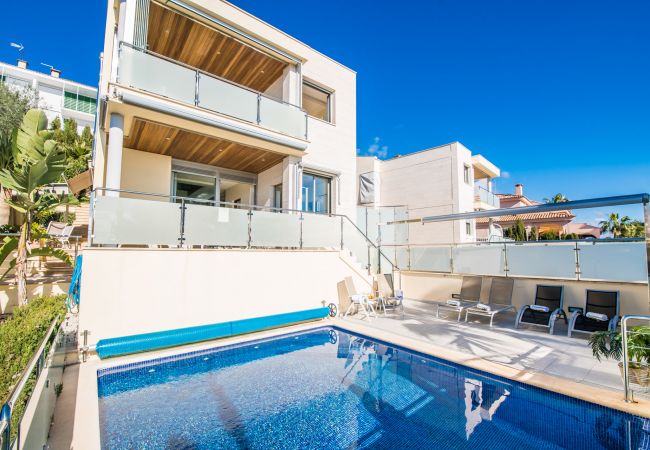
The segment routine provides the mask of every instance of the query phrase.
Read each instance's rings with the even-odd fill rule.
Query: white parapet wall
[[[338,304],[337,283],[351,275],[358,290],[369,290],[371,281],[360,268],[336,251],[276,250],[235,250],[90,248],[84,250],[79,319],[79,333],[88,330],[88,345],[94,345],[101,339],[225,322],[317,308],[332,303]]]

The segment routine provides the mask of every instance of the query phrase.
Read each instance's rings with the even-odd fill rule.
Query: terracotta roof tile
[[[540,220],[557,219],[572,219],[575,217],[569,210],[564,210],[560,211],[543,212],[533,213],[529,213],[514,215],[510,215],[494,217],[493,221],[497,223],[502,222],[515,222],[518,218],[525,222],[526,221]],[[489,218],[477,218],[475,223],[488,223]]]

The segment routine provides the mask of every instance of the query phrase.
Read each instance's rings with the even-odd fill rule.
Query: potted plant
[[[650,326],[639,326],[631,329],[628,336],[628,353],[629,363],[628,370],[630,382],[645,387],[650,386]],[[621,360],[623,351],[621,333],[617,331],[603,331],[593,333],[589,339],[589,344],[592,350],[594,356],[599,362],[602,358],[609,359]],[[618,363],[622,378],[624,375],[623,362]]]

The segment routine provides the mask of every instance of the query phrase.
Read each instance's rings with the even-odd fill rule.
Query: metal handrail
[[[631,403],[635,402],[633,396],[633,392],[630,387],[629,376],[629,362],[628,337],[627,320],[645,320],[650,321],[650,316],[640,315],[624,315],[621,321],[622,345],[622,353],[624,378],[625,400],[626,402]]]
[[[396,263],[389,258],[381,249],[380,246],[376,245],[347,215],[331,213],[326,214],[295,209],[266,206],[227,202],[214,200],[198,199],[173,195],[161,194],[119,189],[100,187],[95,187],[91,192],[91,210],[89,228],[90,245],[93,246],[92,239],[94,232],[94,202],[97,192],[104,192],[119,193],[142,196],[146,196],[171,199],[180,202],[183,207],[187,203],[203,203],[210,206],[228,206],[250,211],[259,210],[270,210],[277,213],[294,213],[303,215],[307,214],[320,217],[325,216],[334,217],[338,217],[345,221],[355,229],[364,239],[367,244],[375,249],[378,253],[380,262],[382,257],[390,264],[393,270],[399,269]],[[184,216],[180,219],[184,222]]]
[[[37,368],[37,380],[44,367],[44,354],[50,341],[59,320],[59,315],[52,322],[38,349],[32,357],[26,368],[22,373],[20,380],[12,390],[7,400],[3,405],[0,414],[0,450],[8,450],[11,445],[10,439],[11,431],[11,421],[14,407],[18,399],[22,393],[34,369]]]
[[[124,46],[143,53],[148,54],[166,61],[212,78],[214,78],[234,86],[277,102],[291,106],[301,111],[306,112],[301,106],[295,104],[254,89],[211,73],[161,54],[152,51],[148,49],[144,49],[125,41],[120,41],[120,47]]]

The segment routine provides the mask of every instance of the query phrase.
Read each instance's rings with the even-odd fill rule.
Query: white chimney
[[[523,185],[521,184],[516,184],[515,187],[515,195],[519,196],[523,196]]]
[[[17,60],[17,65],[18,67],[23,69],[27,69],[28,64],[27,61],[20,59]]]
[[[52,67],[50,71],[50,76],[54,77],[55,78],[60,78],[61,71]]]

